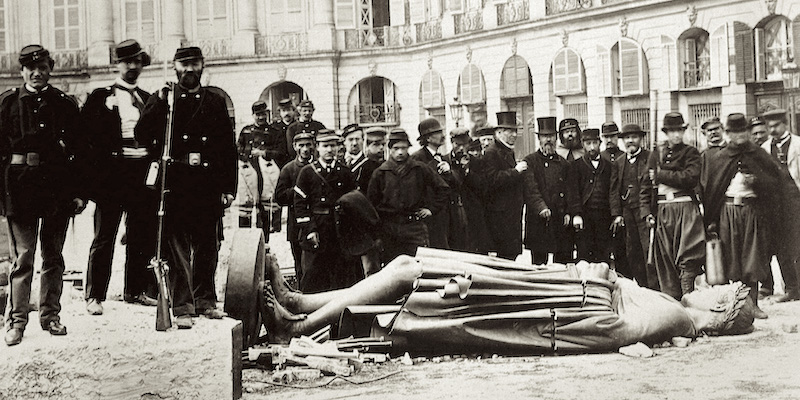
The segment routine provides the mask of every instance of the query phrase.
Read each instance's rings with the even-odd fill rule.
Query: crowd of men
[[[156,252],[157,235],[162,235],[164,260],[169,267],[171,304],[178,328],[191,329],[194,315],[221,319],[225,314],[217,309],[214,283],[223,211],[236,199],[243,210],[256,209],[239,215],[240,225],[249,227],[253,218],[266,237],[281,231],[282,207],[288,210],[286,230],[300,291],[313,293],[351,286],[401,254],[413,255],[420,246],[487,254],[513,260],[529,248],[533,263],[608,262],[621,274],[678,299],[693,290],[695,279],[706,268],[706,239],[721,241],[725,279],[740,280],[749,286],[755,303],[760,281],[763,295],[772,295],[771,257],[777,256],[786,289],[778,301],[799,300],[798,261],[800,223],[792,213],[780,213],[800,203],[800,143],[787,129],[786,111],[777,109],[749,119],[738,113],[706,121],[701,127],[709,146],[703,153],[683,142],[687,125],[680,113],[667,113],[661,125],[664,139],[650,149],[645,148],[645,132],[639,125],[607,122],[598,129],[582,129],[576,119],[537,118],[538,150],[517,161],[514,150],[520,127],[514,111],[497,112],[497,126],[481,126],[473,139],[468,129],[456,128],[447,135],[436,118],[423,119],[416,129],[420,148],[414,152],[407,131],[349,124],[339,134],[313,119],[313,101],[280,100],[278,119],[271,121],[267,103],[260,100],[251,105],[254,123],[243,128],[236,140],[223,97],[200,84],[205,61],[197,47],[178,48],[173,61],[178,82],[151,94],[137,87],[137,79],[150,58],[135,40],[125,40],[113,49],[119,74],[113,85],[92,91],[81,110],[71,98],[48,83],[54,63],[47,50],[35,44],[22,49],[19,59],[25,85],[0,95],[0,162],[5,170],[2,210],[8,221],[14,258],[6,319],[6,345],[20,344],[28,320],[34,253],[39,238],[43,260],[39,315],[41,327],[54,335],[67,334],[59,316],[63,259],[61,255],[69,216],[82,211],[88,199],[96,203],[95,230],[87,271],[86,310],[101,316],[109,282],[114,245],[122,214],[127,214],[124,301],[155,306],[158,287],[147,266]],[[160,205],[155,160],[168,158],[167,201]],[[163,231],[158,229],[157,215],[163,216]],[[756,305],[757,317],[767,317]],[[172,143],[164,143],[171,129]]]

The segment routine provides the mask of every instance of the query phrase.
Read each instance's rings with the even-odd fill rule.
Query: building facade
[[[51,82],[81,100],[96,87],[110,84],[114,78],[110,47],[128,37],[139,40],[154,59],[139,80],[143,88],[154,91],[168,79],[175,79],[170,64],[175,49],[183,44],[200,46],[206,57],[205,84],[220,87],[228,94],[238,129],[251,122],[250,103],[263,98],[273,111],[281,98],[312,99],[316,106],[315,118],[334,129],[356,122],[368,126],[404,127],[413,138],[418,121],[429,116],[437,117],[447,129],[493,123],[496,111],[515,110],[523,127],[518,156],[535,151],[535,118],[551,115],[577,118],[583,127],[598,127],[609,119],[621,124],[635,122],[654,135],[665,112],[681,111],[690,125],[686,141],[704,146],[698,127],[707,118],[741,111],[749,115],[780,107],[791,111],[791,128],[797,133],[800,120],[800,71],[796,57],[800,52],[800,0],[185,0],[0,0],[0,83],[5,89],[21,84],[16,54],[23,45],[39,42],[52,51],[57,65]]]

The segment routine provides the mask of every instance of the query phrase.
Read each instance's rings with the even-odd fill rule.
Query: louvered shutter
[[[727,24],[724,24],[712,34],[710,39],[711,75],[711,81],[714,86],[729,86],[729,69],[728,46],[728,35]]]
[[[623,38],[619,43],[620,88],[620,94],[637,94],[642,92],[642,79],[641,72],[642,66],[641,61],[641,51],[638,45],[631,41]]]
[[[567,90],[571,93],[583,93],[583,81],[581,71],[581,61],[579,55],[574,51],[569,48],[566,52],[567,78]]]
[[[679,89],[679,73],[680,69],[677,57],[677,51],[675,41],[671,38],[667,36],[662,36],[662,72],[663,86],[670,91],[675,91]]]
[[[335,6],[336,29],[355,29],[356,25],[355,8],[355,0],[335,0]]]
[[[736,82],[740,84],[752,82],[755,80],[754,55],[754,44],[753,31],[745,24],[738,21],[734,23],[734,42],[735,54]]]
[[[614,87],[612,71],[612,63],[610,55],[610,51],[606,48],[601,46],[597,46],[597,53],[596,78],[600,84],[599,87],[599,97],[611,97],[614,93]]]
[[[766,42],[765,33],[762,28],[756,28],[754,31],[755,57],[755,77],[758,82],[766,79]]]
[[[418,24],[426,22],[425,19],[425,7],[424,0],[409,0],[410,24]]]
[[[556,55],[553,62],[553,88],[554,94],[559,95],[565,94],[568,92],[567,65],[566,49],[561,49]]]

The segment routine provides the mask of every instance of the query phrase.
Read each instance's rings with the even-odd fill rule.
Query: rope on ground
[[[356,381],[346,377],[337,375],[329,378],[328,380],[322,383],[314,385],[297,385],[274,382],[265,382],[254,380],[245,380],[245,382],[260,383],[276,386],[300,389],[310,389],[323,387],[328,385],[338,379],[340,379],[352,384],[358,385],[372,383],[392,376],[402,372],[402,370],[398,370],[380,376],[378,377],[362,381]]]

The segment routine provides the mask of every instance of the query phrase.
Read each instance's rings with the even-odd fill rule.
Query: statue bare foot
[[[283,277],[276,256],[270,252],[266,254],[265,264],[266,274],[271,283],[271,289],[275,298],[284,306],[291,310],[296,310],[297,296],[302,293],[292,288],[289,284]]]
[[[293,314],[281,305],[280,301],[276,297],[271,287],[268,286],[265,291],[265,305],[266,309],[263,314],[264,322],[268,332],[269,343],[288,343],[291,338],[303,333],[298,322],[303,321],[307,318],[307,314]]]

